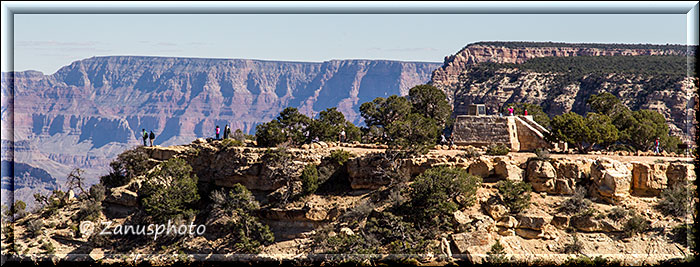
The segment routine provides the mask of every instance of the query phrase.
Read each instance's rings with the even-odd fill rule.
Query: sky
[[[37,70],[49,75],[74,61],[95,56],[126,55],[216,58],[239,58],[268,60],[320,62],[335,59],[382,59],[408,61],[443,62],[445,56],[453,54],[469,43],[481,41],[552,41],[556,42],[686,44],[686,14],[680,14],[476,14],[205,14],[14,14],[14,70]]]

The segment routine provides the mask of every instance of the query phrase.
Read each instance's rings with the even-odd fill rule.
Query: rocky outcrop
[[[668,181],[666,173],[668,167],[667,164],[658,164],[654,163],[650,164],[637,162],[631,162],[633,167],[632,174],[632,192],[637,195],[642,196],[658,196],[662,189],[666,188],[668,184]]]
[[[588,180],[590,177],[590,171],[592,163],[592,160],[584,159],[573,160],[562,158],[551,162],[556,171],[555,190],[555,194],[568,195],[574,194],[576,187],[581,181]]]
[[[688,115],[694,121],[694,100],[693,96],[698,89],[698,79],[693,77],[677,80],[663,87],[666,89],[649,91],[647,87],[659,81],[652,81],[655,77],[647,75],[629,75],[610,73],[599,75],[587,75],[579,80],[560,85],[564,74],[523,70],[516,67],[498,69],[492,72],[475,73],[475,77],[470,76],[472,66],[484,62],[507,63],[522,63],[531,58],[544,57],[635,55],[687,55],[685,46],[666,46],[622,45],[625,47],[607,48],[605,44],[575,44],[539,43],[515,45],[508,43],[476,43],[467,46],[455,54],[446,58],[443,66],[433,72],[431,83],[445,92],[457,115],[466,114],[467,107],[471,104],[486,104],[487,114],[498,114],[500,108],[506,103],[520,102],[540,105],[550,115],[557,115],[572,111],[583,115],[590,110],[585,101],[592,95],[607,92],[614,94],[627,106],[633,110],[648,109],[660,112],[666,119],[673,134],[679,136],[694,134],[694,127],[688,127]]]
[[[695,182],[696,178],[696,174],[694,169],[695,165],[691,164],[687,164],[676,162],[670,163],[668,169],[667,167],[666,175],[668,182],[668,187],[675,186],[686,186]]]
[[[512,161],[505,158],[500,157],[496,157],[494,160],[494,175],[502,179],[514,181],[523,181],[523,169],[522,169]]]
[[[455,92],[449,89],[455,89],[459,83],[459,76],[468,66],[483,62],[508,63],[522,63],[529,59],[538,57],[561,56],[602,56],[625,55],[685,55],[686,51],[684,46],[661,46],[650,48],[635,47],[635,45],[629,45],[623,48],[604,48],[604,44],[591,44],[587,46],[585,44],[543,43],[524,44],[518,46],[514,46],[504,43],[483,42],[468,45],[453,55],[446,56],[442,66],[434,71],[431,78],[431,84],[446,91],[451,104],[455,95],[448,92]]]
[[[526,181],[530,183],[532,187],[535,192],[542,192],[555,193],[555,180],[557,176],[556,171],[552,165],[549,161],[539,160],[533,160],[528,162],[527,167],[527,177]]]
[[[622,163],[618,161],[606,158],[599,158],[591,165],[591,178],[592,184],[590,190],[591,195],[595,196],[608,203],[617,204],[629,197],[630,188],[632,177],[631,165]]]

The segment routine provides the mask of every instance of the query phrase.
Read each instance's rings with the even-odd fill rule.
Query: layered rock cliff
[[[505,103],[523,102],[541,105],[550,116],[572,111],[583,114],[589,111],[585,101],[592,95],[610,91],[631,109],[650,109],[658,111],[665,116],[673,134],[681,136],[692,134],[694,118],[692,110],[698,85],[698,77],[686,77],[682,79],[668,79],[662,75],[623,73],[588,73],[575,79],[566,80],[567,69],[551,73],[524,68],[519,66],[531,59],[549,57],[634,56],[683,56],[694,55],[696,47],[689,47],[674,45],[577,44],[554,43],[531,43],[486,42],[471,44],[453,55],[446,57],[443,66],[434,71],[430,83],[445,91],[457,114],[464,114],[468,105],[475,103],[485,103],[489,114],[496,114]],[[485,63],[496,63],[497,67],[486,71],[477,67]],[[666,83],[658,88],[650,89],[650,84]],[[685,73],[687,67],[684,63],[677,72]]]
[[[308,115],[314,115],[325,108],[337,106],[350,121],[359,122],[359,105],[376,97],[397,94],[406,95],[410,87],[427,82],[431,72],[440,65],[433,63],[389,61],[383,60],[335,60],[324,62],[284,62],[238,59],[176,58],[161,57],[111,56],[90,58],[73,62],[48,76],[36,71],[2,73],[2,100],[3,140],[26,141],[31,147],[15,154],[18,162],[32,163],[48,161],[41,167],[56,177],[65,177],[71,168],[78,167],[100,173],[105,172],[110,159],[120,152],[141,143],[140,133],[143,128],[156,134],[155,145],[166,145],[187,143],[198,137],[213,137],[215,125],[230,124],[232,129],[252,133],[257,124],[271,120],[285,107],[296,107]],[[90,175],[91,182],[95,182],[97,175]]]
[[[554,155],[550,158],[529,158],[523,155],[511,154],[504,156],[468,155],[459,150],[432,150],[428,154],[401,159],[398,169],[410,180],[432,167],[445,166],[458,168],[483,178],[483,182],[475,192],[475,202],[461,207],[448,216],[452,225],[435,233],[426,241],[439,245],[440,251],[432,253],[418,251],[419,260],[430,265],[446,265],[451,262],[482,263],[485,255],[498,240],[511,261],[519,262],[560,264],[581,254],[592,257],[599,256],[627,265],[654,264],[681,259],[690,252],[687,242],[673,230],[695,222],[691,217],[674,217],[663,213],[657,205],[663,198],[659,192],[675,186],[692,185],[696,179],[691,158],[647,157],[613,154],[601,155]],[[323,143],[321,148],[292,149],[286,150],[294,160],[285,165],[263,160],[270,150],[251,147],[235,147],[219,141],[208,142],[200,139],[191,144],[167,147],[142,148],[151,166],[175,158],[184,159],[198,177],[202,192],[235,186],[238,182],[253,192],[261,207],[254,214],[274,232],[274,244],[260,245],[261,251],[246,258],[239,258],[221,253],[226,247],[225,236],[214,233],[210,236],[193,235],[157,242],[141,238],[115,235],[99,237],[98,232],[83,234],[70,228],[80,222],[70,220],[79,212],[81,203],[67,197],[65,206],[60,207],[56,215],[43,219],[41,213],[32,214],[18,221],[15,227],[19,260],[47,252],[40,239],[55,246],[56,259],[98,261],[116,263],[145,261],[156,263],[165,260],[160,255],[177,255],[180,248],[185,247],[190,260],[265,261],[334,261],[316,254],[314,245],[322,241],[323,231],[330,231],[329,238],[338,235],[359,235],[364,223],[362,217],[382,216],[396,199],[386,194],[391,183],[377,173],[387,170],[383,149],[336,145]],[[347,172],[331,182],[341,184],[342,190],[318,191],[281,206],[275,199],[276,192],[289,190],[288,185],[302,182],[300,170],[309,165],[320,166],[330,159],[329,155],[340,148],[351,153],[343,166]],[[150,171],[145,171],[124,185],[108,188],[96,223],[109,221],[114,225],[131,224],[138,221],[144,209],[143,198],[149,194],[142,189],[143,182]],[[532,189],[529,208],[521,212],[512,212],[501,199],[497,182],[505,180],[529,183]],[[625,235],[633,216],[649,226],[637,234]],[[46,226],[33,239],[27,222],[33,220],[47,220]],[[588,206],[574,207],[582,211],[564,211],[571,201],[578,199]],[[296,170],[281,176],[270,174],[281,168]],[[203,203],[202,210],[197,216],[208,217],[209,206]],[[155,257],[125,258],[116,255],[159,255]],[[348,223],[347,218],[358,218],[356,223]],[[207,233],[216,229],[207,223]],[[400,231],[409,232],[416,230],[402,227]],[[569,248],[574,245],[580,246],[576,251]],[[573,192],[587,192],[583,196]],[[347,243],[337,243],[338,248]]]
[[[506,63],[522,63],[532,58],[554,56],[558,57],[581,56],[610,56],[625,55],[629,56],[646,55],[685,55],[689,53],[684,46],[673,45],[669,46],[640,45],[590,44],[546,43],[490,42],[481,42],[468,45],[453,55],[445,56],[443,65],[432,73],[431,84],[448,92],[448,97],[452,103],[454,94],[450,94],[459,84],[459,75],[466,70],[468,66],[483,62]]]

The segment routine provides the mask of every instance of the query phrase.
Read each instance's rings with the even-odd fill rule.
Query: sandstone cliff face
[[[488,114],[496,114],[505,103],[520,102],[536,104],[542,106],[545,112],[551,115],[559,115],[571,111],[583,114],[589,111],[586,101],[591,95],[609,92],[616,96],[627,106],[633,110],[648,109],[657,111],[665,117],[673,134],[680,136],[686,134],[694,134],[694,128],[691,124],[694,120],[694,99],[698,86],[698,78],[686,78],[661,91],[649,91],[644,87],[652,77],[635,75],[608,74],[602,77],[594,75],[589,75],[582,78],[580,82],[576,82],[560,88],[555,78],[562,74],[532,72],[515,69],[503,69],[495,72],[493,76],[484,81],[477,81],[462,75],[462,83],[456,85],[453,97],[455,98],[454,110],[458,113],[472,103],[486,103]]]
[[[627,48],[605,48],[561,45],[526,47],[509,47],[486,43],[479,43],[470,45],[453,55],[446,57],[443,66],[434,71],[430,83],[444,91],[457,114],[464,114],[467,106],[473,103],[486,103],[488,113],[495,114],[504,103],[523,102],[541,105],[549,115],[558,115],[571,111],[583,114],[588,111],[585,101],[593,94],[610,92],[617,96],[632,110],[643,109],[656,110],[665,116],[674,135],[694,135],[694,126],[693,98],[698,87],[698,78],[686,78],[670,85],[665,90],[657,91],[646,90],[645,86],[654,77],[639,75],[624,75],[612,73],[602,77],[590,75],[584,77],[563,87],[557,84],[558,73],[544,73],[522,70],[515,68],[497,70],[493,76],[482,79],[472,79],[468,74],[471,66],[483,62],[506,63],[522,63],[531,58],[546,57],[601,56],[624,55],[628,56],[647,55],[685,55],[694,53],[681,49],[671,49],[665,46],[639,46],[631,45]]]
[[[537,260],[561,263],[571,256],[565,247],[574,241],[570,228],[576,229],[578,238],[583,245],[582,253],[589,255],[600,255],[634,265],[642,261],[648,263],[681,257],[685,248],[680,247],[666,235],[658,235],[653,231],[622,240],[618,236],[623,232],[628,213],[617,219],[612,218],[615,210],[639,212],[652,226],[667,229],[679,223],[678,218],[666,217],[655,211],[654,205],[658,202],[659,193],[674,184],[690,184],[696,179],[691,160],[632,161],[622,158],[575,155],[557,155],[545,160],[533,158],[517,157],[513,155],[469,157],[435,149],[427,154],[401,160],[397,171],[415,177],[431,167],[448,166],[464,169],[485,179],[477,191],[475,205],[454,212],[455,232],[443,233],[441,252],[450,257],[480,262],[496,240],[500,241],[513,260]],[[329,143],[325,148],[288,149],[295,159],[288,167],[297,170],[308,164],[318,164],[335,148],[353,151],[350,160],[346,162],[348,185],[339,195],[312,195],[297,202],[281,207],[264,205],[258,214],[271,228],[275,235],[276,246],[286,242],[312,242],[309,237],[324,226],[332,226],[348,213],[353,211],[371,195],[386,188],[390,181],[381,174],[391,166],[377,149],[341,147]],[[226,187],[241,183],[263,198],[272,196],[285,185],[276,182],[280,178],[269,175],[269,163],[261,160],[264,149],[245,147],[226,147],[219,141],[208,142],[199,140],[190,145],[152,148],[145,149],[155,163],[175,157],[186,158],[202,182]],[[533,186],[532,203],[526,211],[514,215],[499,200],[495,182],[505,179],[527,182]],[[111,189],[105,204],[109,213],[125,211],[123,217],[139,209],[138,183],[134,181],[128,185]],[[591,209],[595,214],[566,214],[559,210],[560,205],[575,193],[578,187],[586,189],[594,200]],[[664,252],[643,258],[631,256],[646,252],[652,242],[655,250]],[[309,251],[298,248],[286,248],[285,254],[294,255]],[[349,232],[351,236],[354,230],[340,223],[335,232]],[[300,174],[294,171],[291,176],[282,178],[298,181]],[[377,205],[368,212],[378,214],[383,205]]]
[[[455,54],[445,57],[443,66],[435,70],[432,75],[431,83],[435,86],[449,92],[453,91],[455,87],[459,84],[459,75],[470,65],[483,62],[508,63],[522,63],[529,59],[538,57],[559,56],[587,56],[644,55],[674,55],[683,54],[683,51],[675,50],[640,48],[628,48],[608,49],[589,47],[574,47],[558,46],[555,44],[549,47],[521,47],[513,48],[495,45],[485,44],[473,44],[467,46]],[[452,101],[450,94],[448,93],[448,98]]]
[[[28,141],[34,149],[15,154],[26,163],[46,159],[52,162],[44,169],[56,177],[67,175],[66,169],[75,167],[104,172],[109,161],[122,151],[141,143],[140,134],[142,127],[156,134],[155,145],[167,145],[188,143],[196,138],[213,136],[215,126],[229,124],[233,130],[238,129],[251,134],[257,124],[271,120],[285,107],[296,107],[308,115],[314,115],[326,108],[336,106],[348,119],[357,123],[360,118],[358,110],[359,105],[376,97],[397,94],[405,95],[410,87],[428,82],[430,73],[440,64],[375,60],[335,60],[324,62],[283,62],[236,59],[174,58],[160,57],[113,56],[90,58],[74,62],[49,76],[35,71],[2,73],[2,125],[14,125],[14,131],[9,127],[3,127],[3,140]]]

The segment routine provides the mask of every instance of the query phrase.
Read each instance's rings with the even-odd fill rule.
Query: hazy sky
[[[14,14],[14,70],[37,70],[50,74],[74,61],[94,56],[117,55],[133,55],[257,59],[291,61],[324,61],[334,59],[384,59],[414,61],[442,62],[444,57],[454,53],[469,43],[480,41],[536,41],[677,44],[686,44],[686,14],[618,15],[614,14],[534,15],[495,15],[491,14],[435,15],[392,15],[376,14],[354,15],[274,15],[229,14],[211,15],[125,15],[103,14],[86,15]]]

